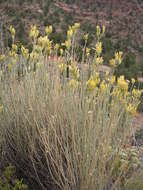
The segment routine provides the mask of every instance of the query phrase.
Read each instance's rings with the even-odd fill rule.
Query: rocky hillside
[[[1,16],[0,20],[1,24],[0,28],[1,36],[1,47],[3,39],[8,39],[9,35],[8,30],[9,25],[12,24],[16,27],[17,31],[17,38],[24,43],[27,39],[27,35],[29,28],[31,24],[37,24],[42,32],[45,25],[54,24],[54,32],[53,36],[55,40],[59,41],[64,38],[64,35],[67,28],[67,25],[76,22],[80,22],[83,31],[90,32],[93,34],[95,33],[95,28],[96,24],[104,24],[107,28],[106,38],[110,39],[112,35],[112,42],[118,46],[125,47],[132,51],[143,52],[143,1],[141,0],[104,0],[41,0],[0,0],[0,12]],[[6,40],[4,40],[7,44]]]

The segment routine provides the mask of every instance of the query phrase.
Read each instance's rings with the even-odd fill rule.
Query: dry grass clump
[[[6,55],[1,55],[1,72],[0,95],[1,99],[0,128],[0,142],[2,161],[3,166],[9,163],[15,166],[18,174],[26,179],[32,188],[44,190],[50,189],[67,190],[81,190],[94,189],[98,190],[119,189],[123,188],[126,182],[138,168],[141,164],[136,148],[125,148],[129,141],[129,137],[132,133],[132,119],[136,112],[137,107],[139,103],[140,91],[134,87],[134,79],[132,79],[131,88],[123,75],[117,79],[114,75],[114,69],[122,60],[122,52],[116,52],[114,58],[109,61],[112,67],[111,73],[102,74],[98,72],[99,65],[103,63],[101,37],[103,36],[105,28],[102,29],[97,25],[97,42],[94,50],[96,54],[90,60],[90,49],[86,47],[88,39],[88,35],[84,35],[85,44],[83,48],[83,52],[80,69],[76,59],[75,44],[76,35],[79,29],[79,25],[77,22],[74,26],[70,27],[67,33],[67,39],[61,48],[59,44],[54,45],[50,40],[49,36],[52,31],[52,27],[47,27],[45,37],[39,36],[39,32],[36,26],[31,27],[30,37],[33,44],[33,48],[32,52],[22,46],[18,54],[18,48],[14,40],[15,36],[15,31],[13,27],[10,28],[13,41],[12,47]],[[87,68],[85,73],[85,64]]]

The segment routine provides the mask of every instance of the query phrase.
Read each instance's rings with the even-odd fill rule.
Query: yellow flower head
[[[24,58],[24,59],[28,59],[29,55],[29,50],[27,49],[23,46],[21,46],[21,52]]]
[[[111,84],[114,84],[116,80],[116,77],[113,75],[111,78]]]
[[[49,35],[52,33],[53,29],[54,28],[50,25],[51,26],[47,26],[45,29],[46,34]]]
[[[126,107],[126,111],[133,116],[137,115],[136,114],[137,108],[134,104],[133,106],[131,103]]]
[[[115,67],[116,67],[116,60],[114,59],[112,59],[108,62],[110,62],[110,66]]]
[[[134,89],[133,88],[132,93],[133,98],[137,99],[140,98],[142,91],[138,89]]]
[[[105,91],[106,90],[106,86],[105,81],[102,81],[100,85],[100,87],[101,91]]]
[[[91,91],[95,89],[96,87],[96,83],[92,75],[89,80],[87,82],[87,87],[89,91]]]
[[[10,32],[13,38],[15,35],[15,30],[13,26],[11,25],[9,29]]]
[[[97,55],[100,55],[102,52],[102,43],[101,42],[97,42],[95,50],[96,50]]]
[[[118,79],[117,84],[119,89],[124,91],[128,91],[128,83],[124,78],[124,76],[120,76]]]
[[[67,36],[69,40],[73,35],[73,31],[71,27],[67,32]]]
[[[80,23],[75,23],[74,26],[77,30],[78,29],[80,28]]]
[[[30,55],[30,59],[33,61],[38,61],[39,55],[37,52],[31,52]]]
[[[115,55],[115,60],[119,63],[117,64],[121,64],[122,60],[123,52],[119,51],[120,52],[116,52]]]
[[[102,36],[105,32],[105,28],[106,29],[104,25],[103,24],[102,31]]]
[[[54,48],[57,52],[60,46],[57,42],[54,47]]]
[[[96,60],[96,64],[98,65],[103,63],[103,58],[101,57],[97,57]]]
[[[30,31],[29,35],[31,39],[33,39],[37,38],[39,34],[39,30],[38,30],[36,25],[32,25]]]
[[[107,70],[105,74],[107,80],[108,79],[110,72],[109,74],[109,70],[108,72]]]
[[[97,37],[99,37],[101,33],[101,29],[99,25],[97,25],[96,29],[96,33]]]
[[[34,45],[33,50],[33,52],[37,53],[41,53],[42,49],[39,45]]]
[[[88,38],[89,34],[85,34],[84,37],[85,42],[89,41],[88,40]]]
[[[122,61],[123,58],[122,57],[123,53],[120,51],[121,52],[116,52],[114,58],[109,61],[110,65],[110,66],[115,67],[117,67],[117,65],[120,65]]]
[[[76,33],[80,27],[80,23],[75,23],[72,27],[74,33]]]
[[[16,52],[17,52],[18,48],[16,44],[12,44],[12,50]]]
[[[61,47],[60,52],[61,57],[62,56],[64,51],[63,50]]]
[[[131,81],[134,86],[135,83],[135,79],[133,78],[132,77]]]
[[[50,44],[50,41],[47,36],[42,37],[41,35],[38,39],[38,45],[43,48],[44,48]]]
[[[87,88],[89,91],[93,91],[100,82],[100,80],[99,73],[95,73],[96,75],[95,79],[92,75],[91,75],[89,79],[86,84],[87,84]]]
[[[71,40],[69,38],[67,41],[66,40],[64,44],[69,52],[70,49],[71,47]]]
[[[18,56],[16,52],[11,50],[8,52],[8,57],[11,58],[19,59],[18,58]]]

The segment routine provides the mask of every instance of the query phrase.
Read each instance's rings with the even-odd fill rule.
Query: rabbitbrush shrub
[[[13,42],[12,47],[0,56],[1,65],[0,78],[0,139],[1,161],[3,165],[10,163],[15,167],[18,175],[26,179],[31,188],[41,190],[53,189],[62,190],[100,190],[123,189],[127,181],[138,169],[141,164],[139,157],[139,151],[134,147],[130,148],[130,137],[132,134],[132,120],[135,115],[141,92],[135,87],[133,78],[129,89],[129,82],[121,75],[118,79],[114,74],[115,68],[122,62],[123,56],[123,52],[116,52],[114,57],[110,61],[111,68],[110,72],[100,72],[100,67],[103,63],[102,50],[103,49],[101,39],[104,34],[105,27],[101,28],[97,26],[96,44],[93,50],[95,55],[91,57],[91,49],[87,46],[88,38],[88,34],[84,34],[84,43],[83,52],[81,61],[79,63],[76,52],[79,28],[79,24],[77,22],[74,26],[70,27],[67,33],[67,40],[62,44],[54,44],[49,37],[52,31],[52,26],[46,27],[45,32],[45,36],[41,36],[36,26],[32,26],[30,32],[30,38],[33,48],[31,52],[23,46],[18,46],[15,41],[15,30],[11,25],[10,30]]]

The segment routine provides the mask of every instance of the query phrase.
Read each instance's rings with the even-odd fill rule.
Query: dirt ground
[[[134,122],[135,128],[139,128],[142,127],[143,129],[143,113],[137,113],[136,118],[135,116]]]

